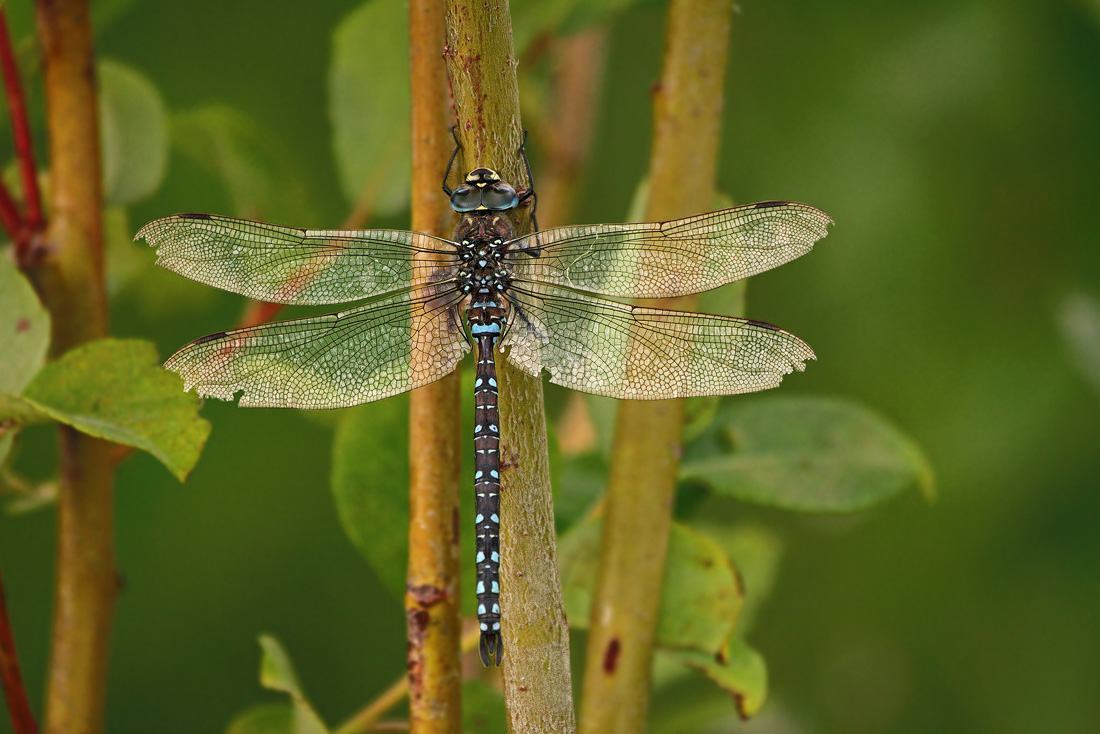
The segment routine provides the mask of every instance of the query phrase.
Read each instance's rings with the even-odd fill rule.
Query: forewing
[[[514,287],[508,293],[513,306],[503,344],[507,358],[523,371],[536,376],[546,369],[553,383],[584,392],[616,398],[646,400],[754,392],[779,385],[784,375],[804,368],[804,361],[816,358],[811,348],[797,337],[770,324],[744,319],[630,306],[552,286]]]
[[[776,267],[809,252],[816,241],[826,236],[831,219],[824,212],[805,204],[789,202],[763,202],[660,223],[608,224],[561,227],[529,235],[510,243],[507,260],[518,280],[553,284],[611,296],[645,298],[673,297],[705,291]]]
[[[240,405],[313,409],[346,407],[385,398],[432,382],[453,371],[469,347],[463,335],[457,310],[460,294],[438,288],[402,292],[343,312],[222,332],[198,339],[174,354],[164,365],[184,377],[186,390],[195,389],[200,395],[228,400],[241,391]]]
[[[419,233],[394,230],[306,230],[207,214],[179,214],[152,221],[139,231],[134,239],[143,238],[157,249],[159,265],[194,280],[258,300],[289,304],[330,304],[359,300],[389,293],[417,283],[433,282],[450,278],[452,270],[435,264],[417,261],[417,252],[455,252],[454,246],[447,241]]]

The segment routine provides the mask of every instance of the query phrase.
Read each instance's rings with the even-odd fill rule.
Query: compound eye
[[[517,206],[518,202],[518,197],[514,188],[508,184],[503,182],[499,182],[483,188],[483,202],[487,209],[497,211],[501,211],[511,209]]]
[[[482,203],[482,191],[474,186],[463,184],[454,190],[451,196],[450,202],[453,210],[460,213],[470,212],[476,210]]]

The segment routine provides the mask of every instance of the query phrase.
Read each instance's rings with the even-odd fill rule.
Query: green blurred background
[[[806,517],[744,506],[744,517],[777,529],[786,547],[776,586],[750,638],[769,664],[770,702],[751,724],[722,723],[702,731],[859,734],[874,732],[1094,732],[1100,725],[1100,377],[1088,357],[1100,289],[1100,3],[944,0],[905,3],[740,0],[735,14],[719,181],[738,202],[785,198],[813,203],[831,214],[837,225],[812,255],[750,281],[748,314],[790,328],[813,345],[820,359],[784,383],[783,392],[851,396],[888,417],[924,447],[938,475],[939,500],[931,506],[913,492],[856,517]],[[284,642],[322,716],[337,722],[384,688],[403,671],[404,614],[344,536],[329,489],[332,430],[322,421],[293,411],[245,410],[210,401],[203,410],[215,427],[202,459],[184,487],[147,455],[133,455],[117,475],[118,554],[124,581],[113,638],[108,723],[109,732],[216,732],[250,703],[278,699],[257,685],[258,632],[272,632]],[[285,224],[337,227],[349,211],[333,159],[327,83],[334,29],[358,2],[133,2],[109,3],[98,34],[98,52],[144,73],[174,115],[210,103],[230,105],[262,124],[281,157],[295,205],[267,216]],[[651,87],[659,72],[664,9],[649,2],[610,18],[608,65],[590,162],[580,181],[575,222],[620,221],[647,166]],[[51,601],[54,516],[50,510],[0,520],[0,557],[27,683],[37,706],[43,694]],[[147,247],[134,244],[125,259],[139,282],[120,283],[111,306],[114,334],[154,340],[164,356],[186,341],[235,322],[240,298],[183,283],[155,298],[140,280],[159,277]],[[216,176],[174,148],[164,186],[129,210],[129,232],[148,219],[179,211],[233,212],[233,201]],[[53,434],[43,428],[25,433],[18,466],[32,476],[46,474],[53,461]],[[400,73],[408,58],[373,56],[377,75]],[[372,222],[401,227],[401,213]],[[681,729],[655,722],[654,734]]]

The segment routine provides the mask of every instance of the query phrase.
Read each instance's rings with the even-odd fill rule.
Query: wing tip
[[[783,341],[779,351],[788,362],[786,368],[777,372],[777,379],[773,387],[779,384],[784,376],[796,372],[805,372],[807,362],[811,360],[816,361],[818,357],[812,347],[798,336],[786,330],[768,323],[755,320],[747,319],[745,320],[756,326],[770,330],[782,335]]]
[[[800,207],[804,216],[813,226],[813,233],[816,237],[815,242],[828,236],[828,227],[835,224],[835,220],[827,213],[819,208],[809,204],[794,202],[790,202]]]
[[[835,224],[835,220],[827,213],[815,206],[802,202],[783,200],[770,200],[755,203],[748,206],[754,209],[763,209],[783,207],[791,207],[797,209],[819,227],[814,229],[817,239],[822,239],[828,235],[827,227]]]
[[[140,228],[136,233],[132,241],[136,242],[143,239],[151,246],[156,246],[151,238],[154,233],[157,222],[162,221],[158,219],[147,223]]]
[[[228,402],[235,402],[239,395],[240,399],[238,405],[247,407],[246,396],[243,388],[204,382],[199,378],[191,374],[187,366],[174,359],[175,355],[163,364],[165,369],[176,373],[184,382],[183,392],[187,393],[194,391],[197,396],[202,399],[215,399]]]

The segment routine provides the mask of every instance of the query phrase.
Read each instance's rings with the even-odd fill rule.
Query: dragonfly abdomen
[[[499,417],[497,403],[498,396],[494,352],[502,324],[491,316],[486,323],[470,323],[471,332],[477,334],[478,353],[475,374],[475,422],[474,435],[475,457],[475,551],[477,611],[481,636],[479,648],[483,664],[488,665],[492,659],[498,666],[502,658],[502,639],[500,629],[499,579],[500,545],[499,539],[500,505]],[[479,305],[477,313],[483,314]]]

